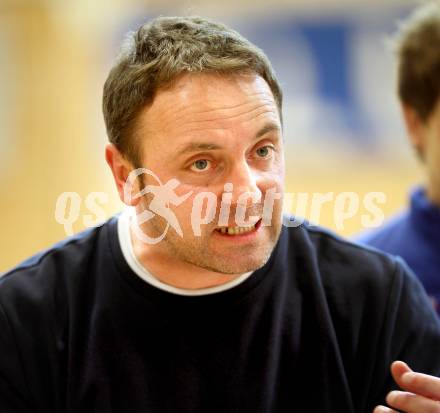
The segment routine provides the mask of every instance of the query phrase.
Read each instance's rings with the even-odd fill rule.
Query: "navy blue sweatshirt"
[[[0,413],[106,412],[123,413],[212,413],[309,412],[356,413],[371,412],[393,386],[388,369],[394,359],[404,360],[417,370],[435,374],[440,372],[440,333],[438,321],[419,282],[402,263],[387,255],[351,244],[317,228],[285,228],[268,263],[240,285],[220,293],[195,297],[175,295],[153,287],[134,274],[123,257],[117,235],[117,220],[113,218],[103,225],[75,236],[28,260],[0,279]]]
[[[432,203],[427,197],[424,188],[417,188],[411,193],[409,209],[390,220],[383,228],[363,234],[356,239],[360,242],[367,244],[392,254],[401,256],[418,277],[433,300],[437,310],[440,314],[440,208]]]

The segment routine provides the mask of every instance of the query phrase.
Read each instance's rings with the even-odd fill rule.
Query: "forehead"
[[[138,125],[145,135],[154,135],[161,132],[180,133],[236,128],[245,126],[251,128],[255,124],[269,120],[279,123],[278,109],[272,93],[264,79],[257,75],[239,75],[229,76],[210,74],[189,74],[181,77],[170,87],[159,91],[152,104],[141,113]]]

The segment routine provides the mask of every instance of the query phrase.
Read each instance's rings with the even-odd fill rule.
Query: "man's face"
[[[137,135],[141,144],[142,166],[155,173],[163,184],[175,178],[181,183],[173,190],[180,197],[192,191],[191,195],[178,206],[168,205],[179,223],[183,233],[183,238],[173,229],[169,229],[165,238],[154,247],[174,261],[187,263],[209,270],[227,274],[238,274],[257,269],[266,263],[278,239],[281,229],[281,211],[282,199],[274,200],[271,225],[261,225],[264,196],[269,189],[274,190],[279,194],[283,194],[284,164],[280,118],[274,98],[267,83],[260,76],[224,76],[205,74],[183,75],[171,88],[159,91],[152,105],[143,111],[138,120]],[[200,236],[195,235],[191,224],[194,201],[203,192],[210,192],[216,196],[216,214],[212,222],[200,226]],[[256,216],[260,219],[250,230],[236,229],[235,215],[239,196],[248,191],[261,199],[258,203],[247,202],[245,218]],[[229,218],[226,224],[219,225],[219,214],[225,184],[232,184],[232,195]],[[167,221],[157,216],[143,225],[142,230],[150,237],[161,235]],[[150,205],[151,195],[142,199],[142,209]],[[145,175],[143,183],[157,185],[156,181]],[[202,219],[207,212],[206,203],[202,210]]]

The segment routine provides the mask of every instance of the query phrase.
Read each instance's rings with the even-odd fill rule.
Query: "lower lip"
[[[261,218],[255,225],[254,229],[250,231],[235,235],[230,235],[226,233],[224,234],[219,231],[215,230],[214,231],[215,234],[223,239],[233,241],[245,241],[250,240],[256,236],[259,232],[261,227]]]

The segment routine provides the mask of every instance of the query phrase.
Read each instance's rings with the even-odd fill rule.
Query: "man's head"
[[[428,174],[428,193],[433,193],[432,198],[439,198],[440,194],[440,2],[431,2],[417,9],[401,24],[395,39],[395,44],[398,62],[398,93],[403,109],[404,116],[411,141],[419,156],[425,163]]]
[[[132,37],[110,74],[104,89],[104,113],[111,145],[107,148],[107,160],[112,170],[120,193],[130,170],[141,165],[156,174],[163,184],[175,179],[181,184],[177,187],[173,184],[175,201],[186,199],[177,206],[168,205],[173,217],[166,219],[157,215],[142,227],[149,237],[159,237],[168,222],[179,222],[184,237],[171,228],[161,243],[147,250],[155,252],[155,262],[161,259],[168,264],[174,262],[174,269],[178,266],[187,266],[221,273],[238,274],[261,267],[269,258],[281,230],[281,198],[275,199],[271,226],[261,225],[263,214],[263,203],[267,191],[272,190],[281,195],[283,191],[284,163],[281,127],[281,91],[268,61],[263,52],[228,27],[197,18],[160,18],[140,28]],[[192,220],[196,201],[204,192],[216,195],[215,219],[203,226],[199,235],[195,234]],[[247,201],[245,220],[251,215],[258,218],[258,225],[239,229],[235,217],[240,195],[251,192],[261,199],[255,203]],[[230,206],[229,220],[219,224],[221,199],[228,199]],[[151,195],[133,203],[139,212],[151,207]],[[145,187],[157,185],[157,181],[149,176],[143,176]],[[208,198],[201,209],[204,216],[208,213]]]
[[[199,17],[159,17],[139,28],[136,32],[130,33],[104,85],[103,104],[103,112],[109,139],[133,165],[140,166],[141,162],[139,158],[141,140],[137,134],[136,122],[140,112],[153,102],[155,96],[159,91],[172,86],[180,76],[190,73],[207,73],[227,75],[248,73],[259,75],[268,83],[277,104],[281,117],[282,101],[282,92],[269,61],[262,51],[235,31],[222,24],[212,22]]]

